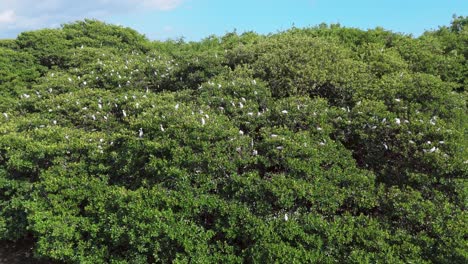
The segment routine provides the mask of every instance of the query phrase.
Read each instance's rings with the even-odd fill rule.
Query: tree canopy
[[[173,41],[151,41],[134,30],[93,20],[78,21],[61,27],[21,33],[16,40],[0,40],[0,241],[19,241],[32,238],[35,258],[68,263],[465,263],[468,259],[467,233],[468,165],[467,108],[468,62],[468,17],[454,16],[451,24],[415,37],[378,28],[365,31],[336,24],[289,30],[269,35],[232,32],[220,37],[211,36],[198,42]]]

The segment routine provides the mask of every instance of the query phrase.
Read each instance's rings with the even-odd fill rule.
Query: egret
[[[7,120],[8,118],[8,114],[4,112],[3,115]]]
[[[286,114],[289,112],[286,110],[282,110],[281,113]]]
[[[160,129],[163,133],[165,130],[162,124],[160,124]]]
[[[271,134],[271,138],[277,138],[279,136],[275,134]]]
[[[55,120],[53,120],[53,124],[56,125],[57,123],[57,121]]]
[[[124,110],[122,110],[122,113],[124,117],[127,117],[126,111]]]
[[[432,153],[436,151],[437,150],[439,149],[437,148],[435,146],[428,150],[429,153]]]
[[[239,135],[244,135],[244,132],[241,130],[239,130]]]
[[[401,99],[397,98],[394,100],[397,102],[401,102]]]
[[[289,217],[288,219],[288,215],[289,214],[285,213],[284,218],[285,221],[288,221]]]
[[[285,147],[282,146],[278,146],[277,148],[276,146],[276,149],[281,150]]]
[[[239,101],[239,107],[242,109],[244,106],[241,101],[240,103]]]
[[[383,142],[383,146],[384,146],[387,151],[388,149],[388,145],[384,143]]]
[[[258,155],[258,151],[254,149],[252,152],[253,157],[254,156],[257,156]]]
[[[256,85],[256,81],[255,79],[251,82],[255,85]]]
[[[202,116],[201,121],[203,127],[205,124],[206,123],[204,118]]]
[[[142,138],[143,136],[143,131],[141,127],[139,130],[139,138]]]
[[[401,120],[399,118],[395,118],[395,121],[397,125],[400,125],[401,124]]]
[[[175,109],[178,110],[179,108],[179,104],[178,102],[175,106]]]

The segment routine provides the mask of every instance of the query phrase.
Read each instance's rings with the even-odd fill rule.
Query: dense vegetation
[[[64,25],[59,29],[47,29],[22,33],[14,40],[0,40],[0,240],[18,241],[27,238],[33,239],[35,258],[70,263],[369,263],[467,263],[468,138],[467,92],[468,80],[468,17],[454,17],[451,24],[415,37],[378,28],[366,31],[326,24],[304,29],[295,28],[266,36],[251,32],[207,38],[199,42],[169,41],[150,41],[132,29],[89,20]]]

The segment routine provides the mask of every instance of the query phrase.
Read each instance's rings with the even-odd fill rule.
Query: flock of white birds
[[[97,98],[95,103],[97,109],[88,105],[81,108],[83,112],[83,118],[87,118],[95,122],[106,122],[115,114],[108,110],[113,107],[120,108],[120,104],[128,106],[131,101],[134,109],[140,109],[143,105],[147,105],[148,98],[147,94],[151,93],[147,85],[154,79],[170,78],[171,73],[179,64],[173,59],[164,60],[160,55],[148,55],[144,58],[134,51],[129,58],[115,58],[108,54],[102,54],[102,58],[97,58],[95,69],[87,72],[82,72],[77,68],[73,69],[76,75],[65,75],[68,82],[68,86],[76,86],[84,88],[91,89],[99,82],[108,82],[115,85],[121,90],[123,85],[129,88],[135,88],[131,85],[144,89],[143,95],[138,96],[135,94],[131,96],[126,94],[121,98],[115,98],[115,102],[103,102],[102,98]],[[422,144],[421,148],[424,153],[429,153],[440,152],[439,146],[445,143],[444,141],[439,141],[435,143],[428,141]],[[233,108],[244,109],[249,102],[243,97],[239,96],[236,101],[223,98],[221,99],[228,101]],[[269,110],[268,108],[256,112],[250,111],[253,107],[245,114],[251,118],[259,117]],[[200,110],[200,123],[202,127],[208,125],[209,115]],[[384,117],[379,124],[366,124],[371,130],[375,130],[382,125],[391,126]],[[208,81],[206,85],[212,88],[216,88],[220,90],[224,89],[223,84],[212,81]],[[393,122],[398,126],[410,124],[409,120],[396,117]],[[128,109],[120,109],[122,118],[128,118],[133,111]],[[57,73],[52,72],[45,79],[62,78],[63,73]],[[20,95],[20,100],[34,100],[29,93],[24,93]],[[386,142],[383,138],[382,143],[385,150],[391,150],[392,142]],[[50,95],[46,98],[52,98],[57,94],[52,87],[46,90]],[[437,126],[437,116],[434,116],[428,121],[431,126]],[[142,138],[146,135],[141,126],[137,132],[138,138]],[[6,121],[11,119],[10,114],[4,111],[3,116]],[[280,110],[280,113],[286,116],[291,112],[287,109]],[[44,98],[41,92],[36,90],[35,93],[38,99]],[[161,132],[165,132],[166,128],[161,124],[158,125]],[[399,98],[393,99],[399,104],[403,104],[403,100]],[[174,109],[179,111],[180,103],[175,103]],[[57,119],[49,121],[54,125],[58,125]],[[409,143],[415,145],[417,141],[410,138]],[[253,86],[257,85],[257,81],[254,79],[250,81]],[[258,151],[254,149],[251,155],[258,156]],[[242,136],[246,133],[239,128],[239,135]],[[326,144],[326,140],[323,140],[318,143],[322,146]],[[284,146],[276,146],[276,150],[283,150]],[[148,69],[152,69],[153,76],[149,76]],[[223,106],[219,106],[218,109],[223,112],[225,110]],[[317,131],[322,131],[321,126],[316,126]],[[146,69],[142,70],[138,69],[143,64]],[[296,109],[301,110],[302,105],[298,104]],[[47,110],[50,112],[56,111],[52,107]],[[60,109],[62,105],[56,105],[55,109]],[[347,112],[352,111],[348,108],[342,108]],[[74,104],[81,105],[78,99]],[[274,134],[271,134],[272,139],[278,136]],[[258,97],[257,91],[254,91],[254,96]],[[203,85],[199,85],[198,89],[203,89]],[[411,130],[407,130],[408,135],[412,133]],[[113,66],[121,64],[120,68]],[[424,120],[419,119],[419,122],[424,123]],[[84,49],[83,45],[79,49]],[[74,93],[70,91],[70,96]],[[358,102],[358,107],[362,102]],[[235,85],[234,81],[230,84]],[[316,115],[316,112],[310,114]]]

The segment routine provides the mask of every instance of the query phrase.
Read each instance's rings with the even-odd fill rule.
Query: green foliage
[[[221,37],[211,36],[199,42],[169,41],[151,42],[134,30],[92,20],[78,21],[61,27],[21,33],[17,40],[0,40],[0,239],[14,241],[27,237],[34,238],[34,257],[69,263],[465,263],[468,259],[466,202],[468,197],[468,161],[466,71],[467,17],[454,17],[451,25],[426,32],[420,38],[390,32],[380,28],[365,31],[333,25],[291,30],[266,36],[250,32],[239,34],[232,32]]]

